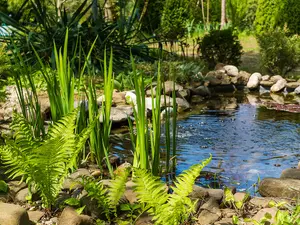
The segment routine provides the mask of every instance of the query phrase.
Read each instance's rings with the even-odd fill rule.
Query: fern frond
[[[166,187],[164,183],[161,182],[159,177],[155,177],[149,172],[145,170],[137,168],[135,168],[134,171],[134,178],[133,182],[136,184],[135,191],[137,195],[138,199],[141,203],[145,203],[149,205],[153,210],[153,211],[149,213],[155,214],[157,207],[162,205],[166,203],[168,198],[168,195],[166,191]]]
[[[120,173],[116,177],[111,183],[109,186],[108,198],[110,202],[110,207],[114,209],[115,209],[118,204],[124,193],[125,192],[127,179],[129,175],[129,171],[127,169],[125,170],[124,170]]]

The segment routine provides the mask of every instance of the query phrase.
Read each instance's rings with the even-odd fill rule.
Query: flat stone
[[[276,221],[274,220],[277,212],[279,210],[276,208],[265,208],[263,209],[262,209],[258,212],[257,213],[253,218],[255,221],[261,221],[263,217],[264,217],[266,213],[269,213],[272,217],[269,222],[272,224]]]
[[[234,209],[226,208],[225,209],[221,209],[223,219],[224,218],[232,218],[233,216],[237,215],[236,211]]]
[[[283,79],[283,77],[279,75],[274,75],[276,76],[272,76],[270,79],[270,81],[274,82],[275,83],[279,80]]]
[[[261,81],[260,84],[261,86],[266,87],[272,87],[274,84],[274,82],[270,81]]]
[[[45,214],[44,212],[40,211],[27,211],[29,218],[29,220],[35,223],[37,223]]]
[[[0,203],[0,224],[3,225],[29,225],[31,224],[29,219],[27,211],[23,208],[17,205],[5,203]]]
[[[58,220],[58,225],[91,225],[93,224],[93,220],[90,216],[84,215],[79,215],[74,209],[70,207],[66,207],[63,211],[61,215]]]
[[[265,178],[260,182],[258,192],[264,197],[272,197],[291,198],[300,198],[300,180],[292,179],[271,178]]]
[[[26,199],[29,194],[29,189],[27,188],[25,188],[21,190],[15,195],[15,201],[19,203],[26,203],[27,201],[27,199]]]
[[[300,180],[300,169],[296,169],[290,168],[291,169],[286,169],[282,171],[280,178],[287,178]]]
[[[207,202],[200,207],[201,212],[200,213],[198,217],[198,223],[199,225],[203,225],[212,224],[221,218],[222,214],[220,207],[216,199],[212,198],[210,198]]]
[[[214,223],[214,225],[233,225],[232,220],[232,218],[222,218],[221,220]]]
[[[82,168],[80,168],[69,176],[65,181],[63,185],[62,189],[66,189],[73,190],[77,188],[82,188],[83,186],[79,183],[82,181],[81,177],[86,176],[91,176],[90,172],[86,169]]]
[[[270,197],[254,197],[248,202],[251,204],[257,207],[262,208],[267,208],[269,207],[269,203],[272,202],[279,203],[286,202],[287,204],[291,204],[291,200],[282,198]]]
[[[298,82],[290,82],[286,84],[286,87],[291,89],[295,89],[300,86],[300,83]]]
[[[174,82],[172,81],[167,81],[163,84],[165,85],[162,85],[162,88],[165,88],[165,94],[170,95],[172,93],[173,89]],[[176,93],[178,91],[182,91],[183,89],[183,87],[182,86],[177,84],[176,82],[175,84],[175,89]]]
[[[207,189],[208,192],[210,197],[212,197],[219,201],[220,200],[222,200],[224,193],[225,192],[221,189]]]
[[[130,106],[116,106],[118,107],[113,107],[111,108],[110,121],[111,119],[113,123],[119,123],[123,122],[128,121],[128,117],[132,116],[133,114],[133,108]],[[103,116],[99,116],[101,117],[99,119],[102,124],[103,121]]]
[[[26,183],[22,182],[20,184],[20,181],[10,181],[9,183],[8,181],[9,193],[13,196],[15,196],[17,193],[18,192],[22,189],[23,189],[27,186]]]

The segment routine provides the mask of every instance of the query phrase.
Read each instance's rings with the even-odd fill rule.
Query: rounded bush
[[[227,29],[223,30],[212,30],[209,34],[205,35],[201,41],[200,40],[199,47],[198,51],[202,59],[207,62],[209,68],[213,68],[217,63],[232,64],[237,66],[241,63],[242,48],[237,35],[233,33],[233,29]]]

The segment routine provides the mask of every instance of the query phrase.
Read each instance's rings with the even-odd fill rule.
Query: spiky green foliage
[[[97,201],[98,205],[98,207],[103,211],[101,211],[106,217],[110,222],[112,215],[116,215],[117,207],[125,191],[125,186],[129,174],[129,170],[127,169],[126,169],[122,171],[115,177],[115,179],[111,181],[110,185],[107,187],[103,186],[105,185],[100,181],[98,182],[94,179],[90,177],[84,177],[82,183],[84,187],[88,194],[88,196]]]
[[[81,134],[75,134],[75,121],[77,117],[77,110],[63,117],[63,118],[56,123],[52,125],[49,129],[45,139],[41,141],[34,138],[33,131],[25,118],[18,114],[14,114],[11,128],[14,133],[14,140],[6,140],[6,144],[0,148],[1,159],[8,168],[7,172],[11,178],[22,177],[30,187],[34,187],[41,195],[43,203],[46,208],[50,208],[59,192],[65,179],[69,172],[75,168],[77,163],[77,157],[84,145],[90,133],[91,127],[86,128]]]
[[[141,203],[146,203],[149,207],[148,211],[153,217],[155,224],[172,225],[182,224],[188,220],[191,215],[195,212],[195,206],[196,202],[191,200],[188,196],[192,191],[196,179],[199,175],[202,169],[211,161],[211,157],[198,164],[194,165],[185,171],[176,178],[175,185],[173,189],[173,194],[169,195],[167,193],[165,184],[160,181],[159,178],[155,177],[145,170],[135,169],[135,177],[134,181],[136,185],[135,190],[138,198]]]

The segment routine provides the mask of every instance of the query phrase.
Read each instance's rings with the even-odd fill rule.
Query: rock
[[[105,187],[107,187],[111,185],[111,181],[113,180],[107,179],[101,179],[100,183],[101,182]]]
[[[40,211],[27,211],[29,218],[29,220],[35,223],[37,223],[45,214],[44,212]]]
[[[257,73],[253,73],[250,77],[248,82],[247,84],[247,88],[251,89],[249,90],[257,89],[259,87],[261,76],[261,74]]]
[[[102,173],[100,169],[98,169],[94,171],[91,173],[92,176],[96,178],[100,177]]]
[[[217,63],[214,69],[214,70],[218,71],[216,70],[220,70],[224,72],[225,72],[224,66],[227,66],[225,64],[221,63]]]
[[[300,93],[300,86],[298,87],[294,90],[294,93],[299,95]]]
[[[261,86],[269,88],[273,86],[274,84],[274,82],[270,81],[261,81],[260,84]]]
[[[200,86],[196,88],[191,89],[191,91],[193,95],[198,95],[204,97],[210,96],[211,94],[210,90],[207,88],[209,87],[207,87],[203,85],[204,86]]]
[[[234,194],[234,198],[236,202],[241,201],[245,202],[246,201],[250,200],[250,195],[249,195],[246,193],[240,192],[238,192]]]
[[[191,98],[191,103],[193,104],[197,104],[201,103],[205,100],[204,97],[196,95],[193,95]]]
[[[112,104],[115,105],[122,105],[126,104],[125,98],[126,92],[118,92],[114,91],[113,93],[112,100]],[[102,104],[105,100],[105,96],[103,95],[97,98],[97,103],[100,107]]]
[[[61,215],[58,220],[58,225],[92,225],[93,223],[93,219],[90,217],[86,215],[79,215],[75,210],[70,207],[66,207],[63,211]]]
[[[300,180],[292,179],[271,178],[264,178],[259,184],[259,188],[258,190],[262,197],[271,197],[292,198],[300,198]]]
[[[77,188],[82,188],[82,185],[79,183],[82,181],[81,177],[84,176],[91,176],[90,172],[86,169],[80,168],[75,172],[70,175],[65,181],[63,185],[62,189],[69,190],[73,190]]]
[[[287,83],[288,82],[284,79],[282,79],[278,80],[271,88],[270,91],[273,92],[277,92],[282,91],[285,87]]]
[[[282,171],[280,178],[282,178],[295,179],[300,180],[300,169],[296,169],[290,168],[291,169],[286,169]]]
[[[300,169],[300,160],[297,166],[297,169]]]
[[[222,215],[219,204],[218,203],[216,199],[212,198],[210,198],[207,202],[200,207],[201,212],[200,213],[198,217],[198,223],[199,225],[203,225],[212,224],[218,220]]]
[[[30,189],[26,188],[24,189],[23,189],[18,192],[17,193],[15,197],[15,201],[19,203],[26,203],[27,201],[27,197],[29,194],[29,190]]]
[[[22,182],[20,184],[20,181],[10,181],[9,183],[8,181],[9,192],[11,196],[12,194],[13,198],[17,193],[18,192],[22,189],[23,189],[27,186],[26,183]]]
[[[268,81],[270,79],[270,75],[266,75],[262,76],[262,81]]]
[[[219,201],[223,198],[224,191],[221,189],[207,189],[208,192],[210,197],[214,198]]]
[[[191,94],[189,89],[185,89],[177,92],[178,96],[178,97],[183,98],[188,100],[189,98],[190,100],[190,94]]]
[[[234,209],[226,208],[225,209],[221,209],[223,219],[224,218],[231,218],[235,215],[237,214],[235,210]]]
[[[274,82],[275,83],[279,80],[283,79],[283,77],[279,75],[274,75],[276,76],[272,76],[270,79],[270,81]]]
[[[284,105],[283,104],[285,103],[284,96],[280,95],[279,96],[280,92],[279,94],[275,93],[272,93],[271,91],[270,96],[276,103]]]
[[[203,199],[209,196],[209,194],[207,190],[207,189],[201,187],[197,185],[193,185],[193,190],[189,195],[190,198],[199,199]]]
[[[276,214],[278,210],[277,208],[266,208],[262,209],[258,212],[257,213],[253,218],[254,220],[258,222],[261,221],[264,217],[266,213],[269,213],[272,217],[269,221],[270,223],[268,224],[272,224],[276,221],[274,220],[275,218]]]
[[[240,71],[238,76],[237,77],[237,82],[235,84],[239,85],[243,85],[246,86],[248,82],[251,75],[252,74],[248,74],[250,73],[244,71]]]
[[[166,95],[170,95],[172,93],[173,89],[174,82],[172,81],[167,81],[163,84],[165,85],[161,87],[166,89],[164,90]],[[175,89],[176,93],[178,91],[182,91],[183,89],[183,87],[182,86],[175,83]]]
[[[222,218],[221,220],[214,223],[214,225],[233,225],[232,218]]]
[[[180,112],[186,111],[186,110],[191,108],[190,104],[184,99],[178,98],[176,98],[177,109],[179,113]]]
[[[222,71],[209,71],[205,77],[205,80],[209,81],[209,86],[227,85],[231,84],[231,81],[229,76],[227,75]]]
[[[125,95],[125,102],[128,104],[132,105],[136,105],[136,94],[131,91],[127,91]]]
[[[286,87],[290,89],[294,89],[293,90],[300,86],[300,83],[298,82],[290,82],[286,84]]]
[[[232,65],[227,65],[223,67],[228,76],[232,76],[235,77],[239,75],[239,71],[237,67]]]
[[[291,201],[287,199],[282,198],[266,197],[254,197],[248,202],[251,204],[255,206],[256,207],[261,208],[265,208],[269,207],[269,203],[271,202],[280,203],[286,202],[287,204],[291,204]]]
[[[132,204],[138,201],[136,193],[131,189],[127,189],[129,190],[125,190],[124,195],[127,200]]]
[[[5,203],[0,203],[0,224],[3,225],[29,225],[31,224],[29,219],[28,214],[25,209],[17,205]]]
[[[126,182],[126,189],[129,190],[133,190],[136,185],[135,184],[131,179],[130,181]]]
[[[135,224],[136,225],[149,225],[154,224],[152,221],[152,217],[148,215],[143,215],[139,217]]]
[[[130,106],[119,106],[117,107],[113,107],[111,108],[111,112],[110,119],[111,119],[113,123],[118,123],[126,121],[128,121],[128,117],[132,116],[133,114],[133,108]]]

